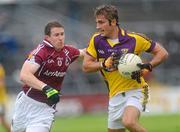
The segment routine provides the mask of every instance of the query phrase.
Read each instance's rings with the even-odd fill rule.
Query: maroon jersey
[[[66,73],[67,69],[72,62],[78,58],[80,53],[78,49],[68,46],[65,45],[60,51],[56,51],[53,47],[47,40],[43,40],[43,43],[38,45],[38,47],[32,51],[26,61],[29,61],[30,63],[34,63],[40,66],[36,73],[35,74],[36,77],[40,80],[59,91],[60,91],[62,83]],[[47,98],[45,94],[41,91],[35,89],[26,85],[23,86],[23,91],[30,97],[41,102],[43,102],[47,103]]]

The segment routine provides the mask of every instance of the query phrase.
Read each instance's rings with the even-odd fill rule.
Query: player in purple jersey
[[[68,67],[74,61],[80,56],[84,56],[84,50],[75,48],[64,44],[65,35],[64,28],[60,23],[55,21],[53,22],[49,22],[46,26],[44,31],[45,35],[43,42],[36,47],[29,55],[23,65],[20,74],[20,78],[24,85],[16,100],[15,107],[15,111],[12,122],[12,132],[50,132],[51,125],[54,119],[55,107],[59,101],[60,97],[59,98],[62,83]]]
[[[108,132],[125,132],[127,128],[131,132],[147,132],[147,130],[143,127],[138,122],[141,112],[145,110],[148,99],[148,86],[141,75],[141,71],[145,69],[152,72],[152,68],[160,64],[167,58],[168,54],[166,50],[158,43],[151,40],[141,34],[126,31],[119,27],[118,21],[118,12],[115,6],[108,5],[99,6],[95,11],[96,25],[98,32],[94,34],[91,38],[88,46],[86,50],[87,52],[84,58],[83,65],[83,70],[86,72],[94,72],[100,70],[107,84],[109,92],[108,120]],[[147,63],[143,63],[138,65],[142,70],[134,72],[131,79],[127,79],[120,75],[117,69],[118,60],[122,54],[129,53],[133,53],[139,55],[143,52],[147,52],[152,54],[152,59]]]

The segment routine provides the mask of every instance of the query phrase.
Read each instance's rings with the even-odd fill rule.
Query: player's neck
[[[110,39],[117,39],[118,37],[119,28],[117,27],[115,27],[111,34],[107,37]]]

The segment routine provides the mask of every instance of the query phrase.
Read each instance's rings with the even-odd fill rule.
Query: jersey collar
[[[43,41],[43,45],[44,44],[49,47],[52,47],[53,49],[53,46],[48,40],[44,39]]]

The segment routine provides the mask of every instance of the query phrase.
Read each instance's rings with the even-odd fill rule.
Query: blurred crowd
[[[180,84],[180,78],[179,74],[180,68],[180,62],[178,58],[180,54],[180,31],[179,27],[180,21],[179,10],[178,5],[180,5],[180,1],[176,0],[153,1],[139,0],[135,1],[131,0],[110,0],[112,1],[104,0],[98,0],[100,1],[93,0],[89,1],[75,0],[61,0],[43,1],[39,0],[35,1],[30,2],[30,1],[8,3],[4,4],[0,3],[0,62],[3,64],[7,74],[6,78],[8,90],[11,93],[16,93],[21,90],[19,88],[20,83],[18,79],[18,75],[20,67],[25,59],[24,56],[29,50],[34,48],[39,43],[43,36],[42,31],[45,24],[46,23],[51,20],[59,20],[65,27],[67,32],[66,37],[67,43],[79,48],[84,48],[88,45],[89,38],[95,30],[93,11],[96,6],[105,3],[113,4],[119,7],[120,17],[120,26],[133,31],[145,33],[156,41],[160,41],[170,54],[169,59],[164,63],[155,69],[151,75],[147,75],[147,79],[151,82],[156,82],[156,84],[163,84],[176,86]],[[71,94],[97,93],[105,93],[107,89],[103,89],[104,84],[100,76],[97,76],[98,73],[86,74],[81,71],[81,63],[75,62],[68,71],[64,84],[63,92]],[[150,56],[143,55],[145,61]]]

